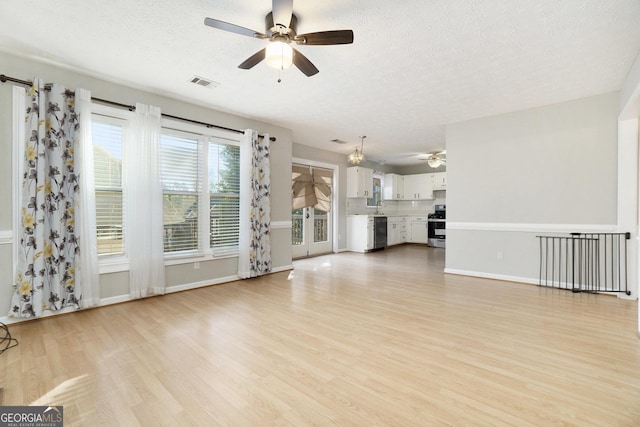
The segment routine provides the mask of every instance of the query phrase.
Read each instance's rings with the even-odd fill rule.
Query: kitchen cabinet
[[[404,200],[404,176],[398,174],[388,173],[384,175],[383,200]]]
[[[355,252],[365,252],[373,249],[374,243],[374,220],[373,216],[363,215],[347,215],[347,250]]]
[[[423,174],[404,175],[404,200],[429,200],[433,199],[433,194],[432,183],[430,174]]]
[[[422,216],[420,217],[411,217],[410,222],[409,238],[409,242],[414,243],[421,243],[428,244],[428,216]]]
[[[396,217],[389,216],[387,224],[387,245],[390,246],[405,243],[407,242],[407,217],[401,216],[394,216]]]
[[[373,197],[373,171],[374,170],[362,167],[347,167],[347,191],[346,198],[368,198]]]
[[[442,172],[438,173],[433,173],[429,175],[431,176],[432,188],[434,190],[446,190],[446,172]]]

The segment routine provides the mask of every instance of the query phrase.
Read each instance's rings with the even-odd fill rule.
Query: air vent
[[[220,85],[220,83],[198,76],[194,76],[190,81],[190,82],[206,88],[212,89]]]
[[[346,141],[345,141],[338,139],[332,139],[331,142],[338,144],[346,144]]]

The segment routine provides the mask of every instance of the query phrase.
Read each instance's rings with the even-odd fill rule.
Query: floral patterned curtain
[[[259,137],[256,131],[247,129],[241,148],[240,169],[241,173],[240,194],[240,223],[238,275],[242,278],[256,277],[271,272],[270,212],[270,166],[269,153],[270,143],[269,136]]]
[[[21,218],[22,226],[18,253],[18,265],[9,317],[39,317],[45,309],[58,310],[68,306],[80,308],[82,301],[82,293],[75,274],[80,260],[80,250],[75,221],[75,206],[79,191],[78,176],[75,169],[75,158],[78,146],[79,119],[75,109],[74,94],[55,83],[48,91],[39,79],[35,79],[27,94],[24,171],[21,194],[22,199]]]

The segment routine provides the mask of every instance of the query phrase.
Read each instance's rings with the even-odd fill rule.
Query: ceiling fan
[[[265,16],[266,31],[262,33],[233,24],[210,18],[205,18],[204,24],[217,29],[255,38],[269,40],[269,45],[251,56],[237,67],[243,69],[250,69],[265,59],[271,67],[283,69],[293,64],[308,77],[318,74],[319,70],[301,53],[290,46],[291,42],[301,45],[330,45],[349,44],[353,43],[353,30],[335,30],[301,34],[297,34],[297,17],[293,13],[293,0],[272,0],[272,11]]]
[[[436,168],[442,165],[446,165],[446,158],[442,156],[446,156],[446,151],[442,151],[440,152],[428,154],[430,155],[425,159],[430,167],[432,168]]]

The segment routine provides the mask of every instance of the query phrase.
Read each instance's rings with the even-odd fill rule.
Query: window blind
[[[97,246],[99,255],[108,254],[124,254],[124,223],[123,219],[124,209],[122,179],[122,144],[124,132],[123,126],[112,122],[106,118],[94,116],[92,126],[92,132],[94,168],[96,214]]]
[[[166,133],[162,133],[161,138],[160,161],[163,196],[164,248],[165,252],[189,251],[198,249],[198,228],[199,194],[201,183],[199,176],[201,156],[198,150],[198,138]]]
[[[239,231],[239,194],[240,178],[239,174],[240,152],[239,147],[210,141],[208,149],[209,210],[210,220],[210,247],[214,249],[223,249],[233,247],[237,247]]]

